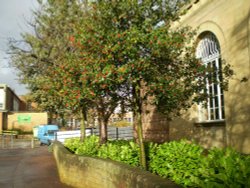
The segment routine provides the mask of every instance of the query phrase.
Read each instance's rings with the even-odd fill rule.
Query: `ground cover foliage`
[[[185,140],[178,141],[172,141],[161,144],[151,143],[146,143],[146,156],[148,159],[148,163],[147,163],[149,171],[162,177],[170,179],[180,185],[187,187],[230,187],[235,188],[250,187],[250,156],[243,155],[230,148],[222,149],[215,148],[208,150],[206,150],[193,142]],[[99,145],[98,137],[94,136],[91,136],[86,138],[84,142],[80,142],[80,139],[76,138],[66,140],[65,145],[71,151],[78,155],[85,155],[104,158],[122,162],[134,166],[139,166],[140,163],[138,154],[139,146],[133,141],[118,140],[110,141],[105,144]]]

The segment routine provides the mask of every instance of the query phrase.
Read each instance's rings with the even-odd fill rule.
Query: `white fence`
[[[133,127],[131,126],[127,127],[119,127],[121,128],[113,127],[108,127],[108,139],[113,140],[123,139],[126,140],[133,139]],[[58,131],[55,136],[55,139],[63,143],[66,140],[64,139],[73,138],[80,138],[81,134],[81,131],[79,130],[74,130],[70,131]],[[86,131],[86,136],[95,135],[99,136],[100,132],[98,128],[88,128],[84,131]]]

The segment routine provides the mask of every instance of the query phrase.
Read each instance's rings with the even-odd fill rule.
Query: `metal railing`
[[[0,149],[6,149],[23,148],[33,148],[38,144],[37,140],[36,140],[32,137],[33,138],[20,139],[16,138],[18,137],[18,132],[16,131],[12,131],[2,130],[4,131],[0,131]]]
[[[127,127],[108,127],[108,139],[113,140],[117,140],[121,139],[128,140],[133,139],[133,127],[131,126]],[[59,131],[55,133],[55,140],[62,142],[66,141],[65,140],[65,139],[72,138],[79,138],[81,135],[81,131],[79,130],[73,130],[71,131]],[[100,131],[99,128],[86,128],[86,136],[94,135],[98,136],[100,135]]]

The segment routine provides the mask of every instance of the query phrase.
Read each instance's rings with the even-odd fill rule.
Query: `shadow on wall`
[[[25,131],[28,132],[33,130],[34,123],[33,122],[25,123],[19,123],[18,121],[14,121],[11,123],[11,127],[8,127],[8,129],[15,130],[21,130],[25,132]]]
[[[170,124],[170,140],[179,140],[185,138],[189,140],[193,140],[200,144],[205,148],[218,147],[223,147],[228,146],[234,148],[240,152],[249,154],[250,152],[250,93],[248,88],[250,88],[250,81],[245,82],[235,81],[234,87],[230,87],[228,92],[225,93],[226,111],[226,125],[219,124],[201,125],[197,126],[191,112],[195,112],[195,109],[193,109],[188,112],[181,118],[173,120]]]
[[[158,112],[157,111],[155,106],[148,104],[146,105],[144,105],[143,109],[142,118],[143,130],[143,134],[145,141],[149,141],[159,143],[161,143],[169,141],[169,122],[166,117],[166,116]]]
[[[227,134],[228,146],[232,147],[243,153],[250,153],[250,93],[248,89],[249,87],[250,89],[250,81],[246,81],[248,82],[234,84],[236,85],[234,86],[236,87],[230,88],[230,95],[227,100],[227,104],[228,108],[226,112],[227,122]]]
[[[221,148],[226,146],[226,133],[225,126],[216,124],[210,125],[204,126],[206,125],[196,125],[196,123],[197,109],[194,107],[185,113],[182,117],[174,119],[170,124],[170,140],[176,140],[185,139],[192,140],[199,144],[205,148],[208,148],[217,147]]]
[[[227,98],[226,103],[229,109],[226,109],[227,125],[227,136],[228,146],[235,148],[239,151],[245,153],[250,154],[250,10],[245,18],[241,20],[238,25],[233,28],[236,28],[232,31],[231,35],[232,39],[234,37],[237,42],[233,49],[233,53],[237,54],[242,58],[237,60],[235,63],[235,68],[237,68],[236,77],[232,82],[230,89],[229,87],[230,94]],[[245,54],[241,54],[245,52]]]
[[[185,118],[189,115],[185,115],[185,117],[181,118],[174,119],[174,120],[170,122],[170,130],[169,135],[170,133],[170,138],[171,142],[173,140],[187,139],[190,140],[194,139],[194,126],[192,120],[189,121]]]
[[[205,126],[203,125],[196,127],[195,125],[194,130],[194,140],[195,140],[205,148],[211,148],[215,147],[222,148],[226,147],[226,130],[225,125],[218,125],[214,124],[214,125]]]
[[[235,27],[234,25],[234,30],[232,31],[231,36],[233,38],[235,38],[235,36],[239,36],[241,37],[237,37],[237,44],[239,44],[234,47],[237,49],[245,49],[250,47],[249,45],[250,41],[250,11],[249,11],[245,18],[240,21]],[[248,49],[248,53],[249,51],[250,49]],[[250,60],[249,58],[249,62],[250,64]]]
[[[170,140],[179,140],[184,138],[189,140],[193,140],[200,144],[205,148],[218,147],[223,147],[227,146],[232,147],[241,152],[249,154],[250,152],[250,93],[247,88],[249,88],[249,81],[244,83],[240,83],[235,87],[230,89],[230,95],[226,99],[226,104],[227,108],[226,113],[226,125],[219,125],[214,124],[205,126],[206,125],[195,126],[195,118],[190,118],[191,116],[190,112],[187,113],[181,118],[176,119],[170,123]]]

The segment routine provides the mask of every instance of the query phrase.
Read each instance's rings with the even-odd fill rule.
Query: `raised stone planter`
[[[59,142],[55,142],[53,145],[53,153],[56,161],[59,174],[60,180],[64,183],[77,188],[142,188],[175,188],[180,187],[172,182],[164,179],[158,176],[152,174],[146,171],[121,163],[109,160],[97,158],[82,156],[75,155],[71,153]]]

